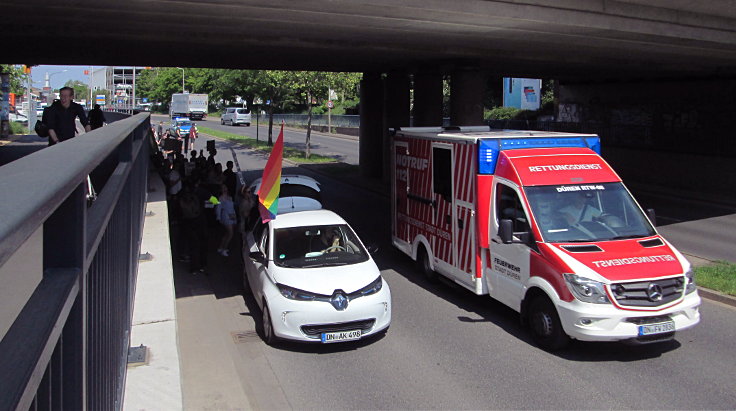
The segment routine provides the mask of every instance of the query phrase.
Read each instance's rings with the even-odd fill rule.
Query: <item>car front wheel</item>
[[[562,327],[560,319],[554,306],[550,300],[545,296],[537,296],[531,303],[528,314],[528,323],[532,338],[539,347],[547,351],[553,351],[561,349],[569,343],[569,338]]]
[[[273,345],[276,341],[276,337],[274,333],[269,309],[265,302],[264,303],[262,313],[262,326],[263,336],[264,342],[268,345]]]

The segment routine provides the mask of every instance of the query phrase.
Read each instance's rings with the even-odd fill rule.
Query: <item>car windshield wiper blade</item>
[[[322,262],[324,263],[320,263],[308,265],[301,266],[304,268],[325,267],[336,266],[340,266],[350,264],[346,262]]]

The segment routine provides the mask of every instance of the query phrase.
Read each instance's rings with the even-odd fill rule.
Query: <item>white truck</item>
[[[191,120],[201,120],[206,117],[208,104],[208,94],[176,93],[172,95],[170,110],[170,114],[172,118],[179,117],[187,117]]]

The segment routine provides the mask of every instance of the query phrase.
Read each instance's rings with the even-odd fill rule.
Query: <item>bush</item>
[[[28,128],[20,122],[19,122],[14,121],[10,122],[10,134],[19,135],[23,135],[28,134]]]
[[[496,107],[490,110],[486,110],[483,117],[487,120],[507,120],[514,119],[518,113],[522,111],[522,110],[512,107]]]

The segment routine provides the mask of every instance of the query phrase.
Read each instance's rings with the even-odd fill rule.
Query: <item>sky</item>
[[[31,76],[34,87],[44,87],[45,83],[45,75],[47,71],[50,76],[50,86],[55,89],[60,88],[69,80],[78,80],[84,82],[85,84],[89,82],[89,76],[84,74],[84,70],[90,70],[93,68],[98,68],[102,66],[71,66],[49,65],[41,65],[32,67],[31,72]],[[62,70],[68,70],[65,72]]]

